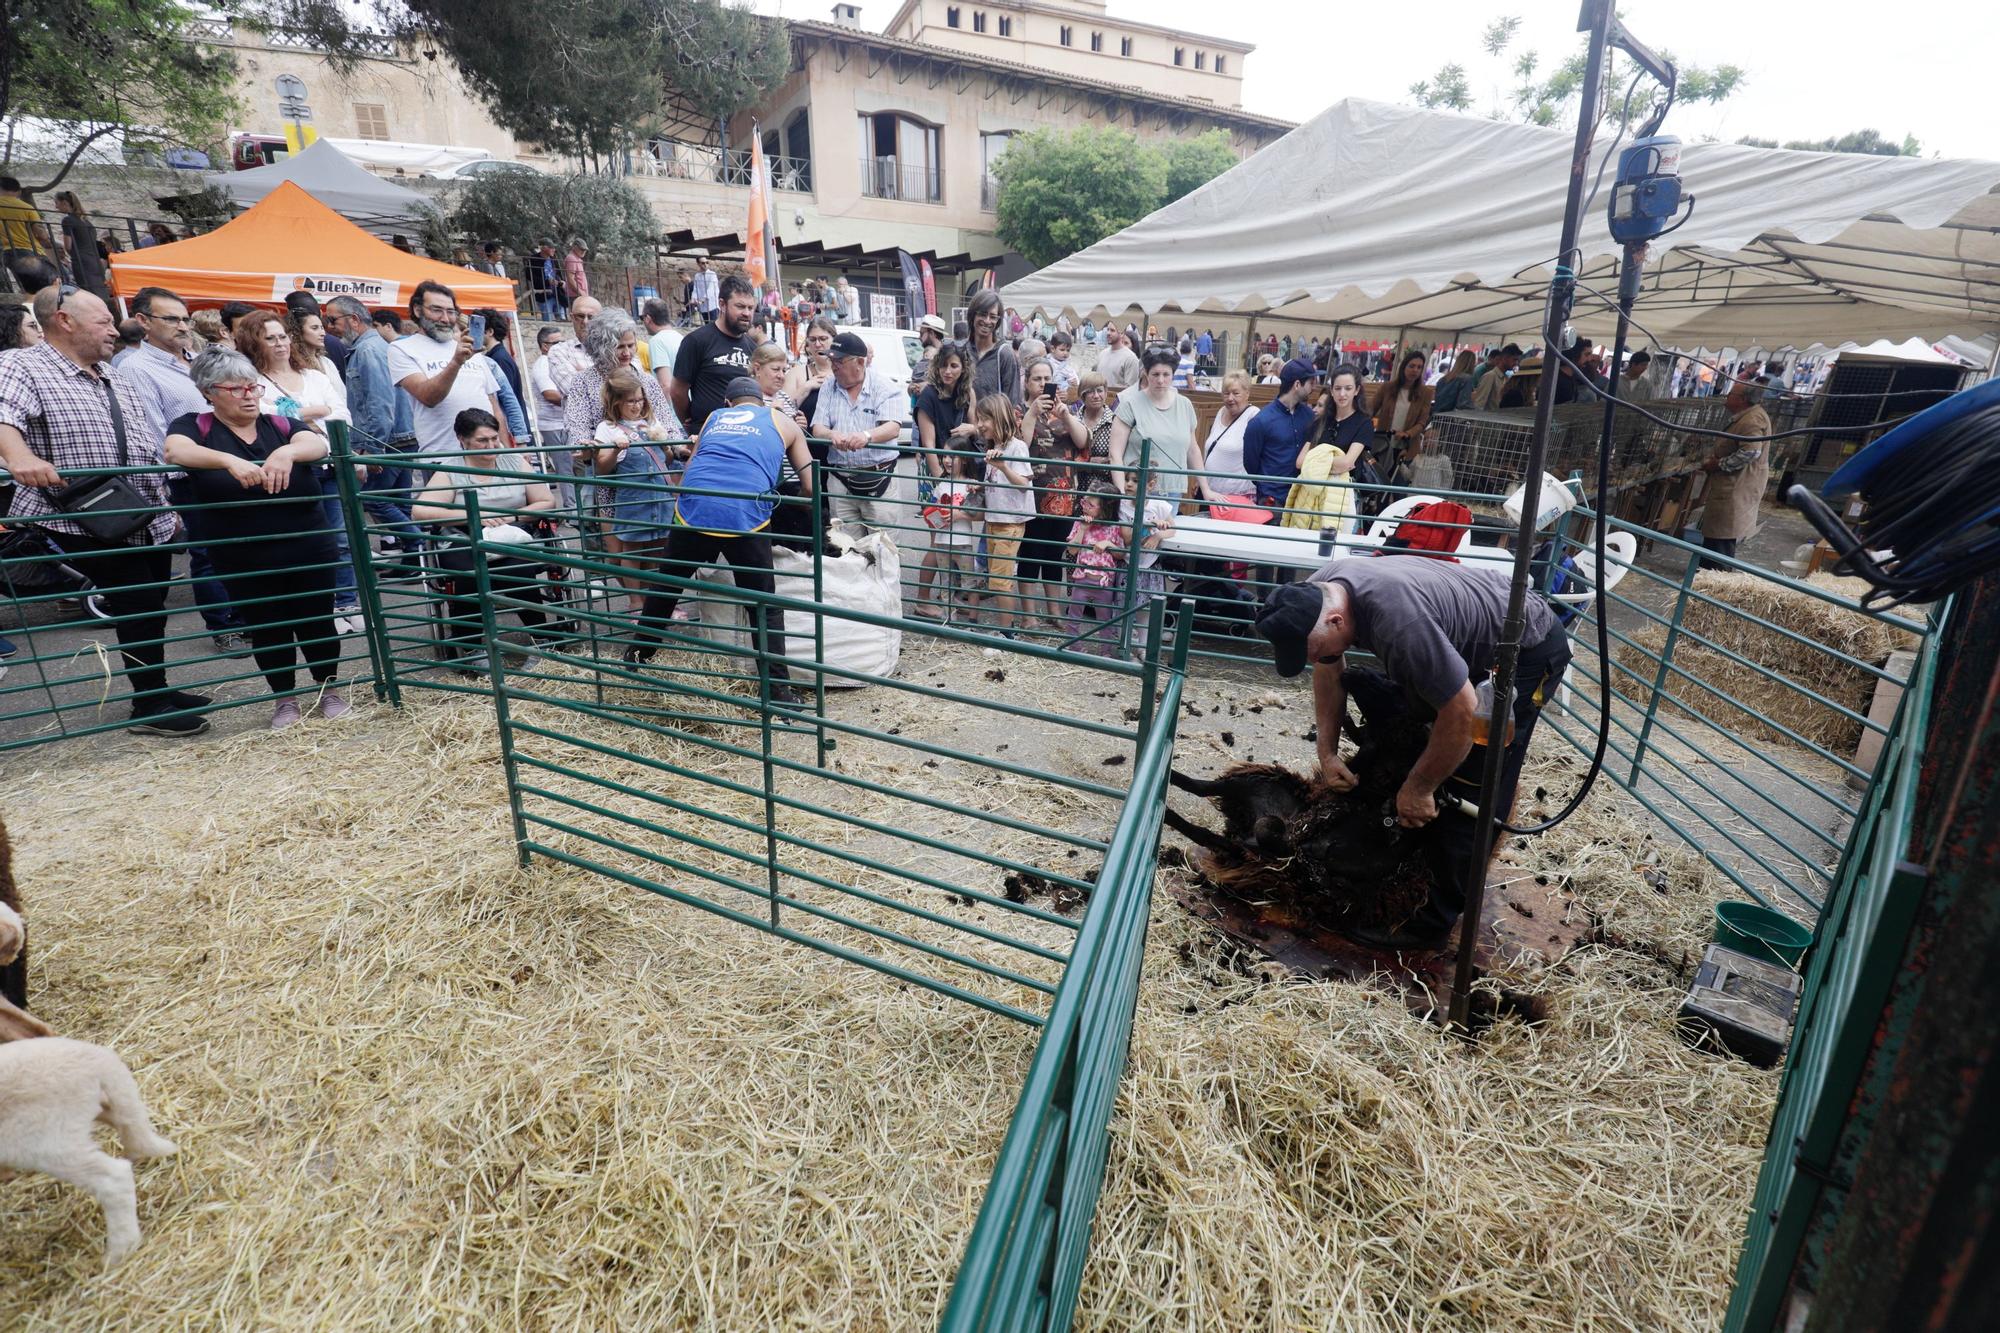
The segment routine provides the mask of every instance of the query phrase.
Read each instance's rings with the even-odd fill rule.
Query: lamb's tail
[[[137,1159],[170,1156],[178,1152],[177,1145],[155,1131],[132,1075],[115,1053],[106,1052],[111,1057],[99,1075],[101,1106],[99,1118],[117,1131],[128,1156]]]

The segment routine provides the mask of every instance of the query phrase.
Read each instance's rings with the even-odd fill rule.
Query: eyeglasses
[[[188,315],[168,315],[150,312],[144,312],[139,317],[146,319],[158,320],[173,325],[185,325],[190,323],[192,317]]]
[[[245,384],[218,384],[213,387],[214,391],[239,395],[246,395],[261,394],[261,385],[256,383],[247,383]]]

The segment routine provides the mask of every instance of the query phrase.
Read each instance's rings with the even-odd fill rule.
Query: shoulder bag
[[[48,492],[49,503],[65,518],[75,523],[86,535],[108,542],[121,542],[146,528],[160,508],[138,489],[129,475],[104,475],[82,479]],[[126,428],[115,385],[106,378],[104,382],[120,465],[131,467]]]

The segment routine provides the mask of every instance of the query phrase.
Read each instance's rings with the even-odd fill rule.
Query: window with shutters
[[[385,103],[354,103],[353,107],[356,126],[356,135],[359,139],[385,141],[390,138]]]

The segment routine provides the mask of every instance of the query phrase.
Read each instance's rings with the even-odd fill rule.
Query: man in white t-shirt
[[[649,363],[664,392],[669,390],[673,370],[684,334],[672,326],[672,308],[664,298],[654,297],[646,300],[642,308],[642,318],[648,338]]]
[[[420,332],[390,344],[388,365],[391,380],[412,397],[413,424],[420,452],[452,453],[459,452],[455,423],[458,413],[471,407],[486,410],[498,421],[505,420],[488,378],[476,367],[470,373],[460,373],[476,353],[468,331],[461,323],[454,294],[439,282],[426,281],[418,285],[409,306]]]

